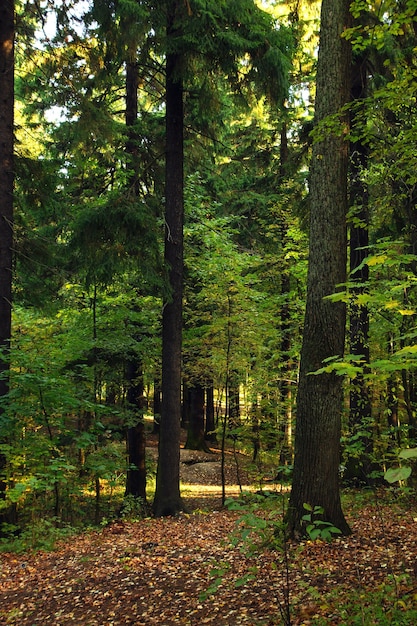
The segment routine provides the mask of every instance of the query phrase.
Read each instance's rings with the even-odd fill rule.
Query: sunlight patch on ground
[[[200,494],[212,495],[214,494],[221,493],[221,485],[204,485],[185,483],[181,483],[182,491],[193,494],[197,493]],[[239,485],[227,485],[225,488],[225,492],[228,493],[238,494],[242,492],[252,492],[256,490],[256,487],[247,485],[242,485],[242,489],[240,489]]]

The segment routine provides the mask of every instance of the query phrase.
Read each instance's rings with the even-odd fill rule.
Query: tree
[[[126,362],[126,378],[130,385],[127,392],[127,400],[134,412],[134,423],[128,424],[127,437],[128,467],[126,485],[126,494],[141,498],[146,504],[146,440],[144,418],[143,414],[145,407],[143,376],[143,365],[137,354],[133,354]],[[139,153],[138,148],[139,138],[135,131],[138,115],[138,79],[137,42],[135,37],[128,45],[126,67],[126,109],[125,116],[128,138],[126,145],[126,151],[130,158],[127,163],[129,189],[128,194],[139,199],[140,192],[139,165]],[[138,336],[134,338],[140,341],[140,334],[138,329]]]
[[[13,213],[14,159],[14,13],[14,0],[5,0],[0,7],[0,160],[0,351],[0,409],[0,420],[3,420],[4,403],[9,391],[9,354],[11,334],[12,288]],[[0,498],[5,499],[6,484],[2,475],[5,468],[6,459],[0,450]],[[5,517],[0,510],[0,521]]]
[[[181,399],[182,304],[183,290],[183,253],[184,193],[184,120],[183,87],[181,73],[182,55],[175,51],[175,39],[179,34],[178,13],[181,9],[181,2],[171,0],[167,4],[166,103],[165,235],[165,261],[168,269],[170,293],[163,306],[162,330],[162,399],[157,476],[153,509],[156,516],[174,515],[184,509],[179,486]]]
[[[233,3],[196,3],[194,13],[190,4],[172,0],[167,3],[166,73],[166,170],[165,193],[165,258],[169,273],[170,297],[164,302],[163,315],[162,382],[162,408],[160,429],[159,454],[154,510],[157,515],[174,514],[183,508],[179,491],[179,445],[180,427],[182,319],[184,182],[183,158],[184,152],[184,112],[183,89],[187,78],[195,91],[203,93],[199,74],[194,69],[203,67],[206,72],[212,73],[212,65],[226,76],[236,91],[242,88],[240,77],[261,87],[278,100],[287,88],[288,53],[290,48],[288,38],[277,45],[280,35],[267,14],[257,8],[253,0],[243,0]],[[241,72],[240,61],[247,54],[252,62]],[[206,103],[202,101],[200,105],[202,110]]]
[[[321,25],[318,63],[315,119],[317,127],[310,172],[310,247],[306,305],[297,402],[294,471],[287,518],[289,529],[293,536],[303,531],[304,504],[322,508],[324,518],[346,534],[350,532],[341,507],[339,485],[341,418],[343,397],[342,378],[334,372],[317,372],[326,360],[343,354],[344,349],[346,314],[345,304],[327,299],[346,279],[346,260],[347,244],[346,229],[348,144],[345,138],[347,120],[340,121],[341,110],[349,98],[350,60],[349,45],[341,36],[349,21],[349,0],[323,0],[321,11]]]
[[[143,305],[142,293],[155,293],[155,284],[151,275],[160,277],[160,268],[153,274],[153,260],[159,258],[157,221],[152,210],[158,203],[157,194],[153,193],[153,204],[148,203],[149,178],[154,186],[158,177],[154,156],[148,148],[148,117],[138,119],[137,84],[139,71],[135,60],[147,23],[140,3],[96,3],[82,19],[89,29],[89,38],[82,43],[80,31],[66,13],[60,15],[59,25],[65,32],[65,41],[60,28],[55,40],[44,42],[45,53],[26,60],[22,73],[26,80],[29,76],[35,89],[27,89],[23,103],[36,103],[37,117],[43,124],[45,146],[52,134],[53,141],[42,154],[42,163],[51,152],[61,180],[49,195],[59,209],[58,229],[53,229],[60,241],[61,259],[65,264],[65,279],[82,285],[81,290],[91,294],[91,320],[94,331],[83,347],[83,352],[65,365],[65,372],[73,371],[74,382],[82,369],[84,380],[91,373],[88,391],[94,400],[94,409],[85,420],[80,410],[78,434],[85,439],[79,449],[83,473],[88,464],[99,480],[103,475],[98,464],[89,463],[107,444],[99,422],[100,405],[105,401],[109,410],[105,422],[116,441],[123,426],[128,430],[129,469],[127,479],[127,491],[143,498],[145,494],[144,429],[141,422],[144,400],[141,366],[143,362],[142,339],[148,336],[147,316],[140,317]],[[74,106],[75,116],[62,114],[61,121],[46,125],[42,115],[54,102],[63,106]],[[38,233],[46,212],[38,209],[34,229]],[[109,315],[113,298],[119,301],[115,307],[120,315],[111,322]],[[152,237],[155,244],[152,253],[144,242],[143,235]],[[123,83],[126,91],[126,114],[120,103]],[[64,303],[76,315],[81,301],[74,307],[68,300]],[[152,362],[149,342],[146,349],[147,363]],[[81,67],[88,67],[89,82],[85,80]],[[158,142],[152,135],[152,147],[159,152]],[[120,336],[113,342],[110,336],[120,330]],[[24,120],[28,125],[33,119],[28,115]],[[41,85],[42,76],[51,79]],[[125,466],[125,456],[118,468]],[[74,440],[77,445],[77,434],[74,428]],[[69,167],[62,167],[63,159]],[[123,313],[122,299],[126,306]]]

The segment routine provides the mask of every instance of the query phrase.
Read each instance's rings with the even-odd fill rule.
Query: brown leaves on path
[[[70,625],[103,626],[126,624],[141,626],[156,624],[161,626],[210,624],[220,626],[282,624],[279,608],[285,586],[285,569],[281,552],[266,551],[252,558],[230,545],[228,538],[236,524],[238,514],[224,510],[207,514],[182,515],[176,518],[148,519],[134,523],[116,522],[102,530],[69,539],[54,552],[21,555],[5,554],[0,557],[0,624],[58,626]],[[290,599],[294,626],[315,624],[320,617],[325,624],[343,624],[339,608],[334,601],[334,591],[348,602],[352,592],[374,590],[387,579],[387,574],[395,574],[398,585],[397,592],[412,601],[417,591],[416,566],[416,515],[380,505],[368,505],[350,521],[355,533],[350,537],[337,539],[331,543],[311,542],[289,546],[290,578]],[[200,596],[211,584],[210,572],[216,565],[226,573],[216,594],[203,601]],[[235,583],[253,566],[258,566],[258,576],[246,586],[235,587]],[[407,588],[401,580],[405,573],[409,577]]]
[[[135,523],[116,523],[100,532],[93,532],[74,539],[54,553],[25,556],[6,555],[2,557],[0,607],[3,623],[25,625],[39,624],[56,626],[71,624],[100,625],[109,624],[161,625],[182,624],[238,624],[251,623],[251,606],[255,604],[255,612],[271,610],[270,590],[259,589],[253,599],[247,590],[228,589],[224,599],[221,589],[215,598],[200,603],[199,596],[209,585],[209,574],[214,562],[230,562],[235,575],[246,567],[246,559],[221,543],[233,528],[236,516],[226,512],[203,515],[182,516],[172,519],[145,520]],[[246,595],[249,600],[241,602]]]

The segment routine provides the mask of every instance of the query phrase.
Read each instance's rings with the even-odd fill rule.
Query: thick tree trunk
[[[325,298],[336,291],[339,284],[346,282],[347,242],[346,229],[348,144],[342,133],[327,133],[314,144],[310,178],[311,217],[310,222],[310,249],[306,308],[297,403],[294,472],[287,519],[292,536],[304,531],[302,517],[305,513],[304,504],[323,507],[323,517],[346,534],[350,532],[341,507],[339,485],[341,418],[343,399],[342,378],[333,373],[310,375],[322,366],[326,358],[343,355],[345,334],[346,311],[343,303],[333,303]],[[317,77],[316,112],[316,124],[329,115],[339,113],[349,96],[350,61],[349,44],[340,37],[349,22],[349,0],[323,0],[321,12],[321,27]]]
[[[183,188],[183,90],[180,75],[180,56],[169,50],[166,60],[166,157],[165,222],[165,261],[168,268],[171,298],[164,302],[162,325],[162,405],[159,442],[159,451],[155,494],[153,507],[155,516],[175,515],[184,509],[179,487],[180,473],[181,376],[182,328],[183,268],[183,231],[184,211]],[[168,47],[175,34],[175,16],[179,2],[174,0],[168,3],[168,14],[167,29]]]
[[[14,121],[14,0],[3,0],[0,4],[0,348],[3,352],[0,356],[0,398],[4,400],[9,390],[9,355],[11,332],[12,270],[13,226],[14,145],[13,125]],[[6,458],[0,453],[0,498],[5,499],[6,485],[3,474],[6,466]],[[10,520],[7,511],[0,514],[0,522]]]

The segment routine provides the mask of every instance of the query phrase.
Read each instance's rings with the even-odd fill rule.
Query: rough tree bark
[[[184,509],[179,487],[180,460],[181,386],[182,316],[183,280],[183,233],[184,209],[183,186],[184,182],[183,165],[184,154],[183,139],[184,112],[183,107],[183,91],[180,66],[181,56],[168,48],[166,60],[166,169],[165,192],[165,263],[169,270],[170,298],[164,302],[162,325],[162,400],[156,489],[153,505],[154,515],[159,516],[175,515]],[[167,35],[168,47],[172,48],[172,41],[177,33],[176,28],[176,16],[183,4],[177,0],[172,0],[167,3]]]
[[[300,368],[300,379],[297,398],[297,411],[294,470],[287,520],[290,533],[294,535],[304,532],[302,517],[305,513],[304,504],[323,507],[323,518],[333,524],[345,534],[350,532],[341,507],[339,481],[341,418],[343,399],[342,379],[333,373],[309,374],[320,368],[327,357],[342,356],[344,349],[346,314],[345,304],[331,302],[325,297],[337,291],[337,285],[346,281],[347,244],[346,227],[347,197],[348,144],[342,131],[348,120],[343,120],[343,124],[337,123],[333,130],[322,132],[314,144],[310,175],[310,200],[311,204],[309,268],[307,283],[307,297]],[[321,25],[317,77],[316,108],[316,125],[332,114],[337,115],[349,98],[350,60],[350,47],[341,35],[349,23],[349,0],[322,0]]]

